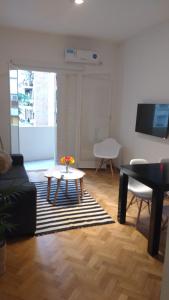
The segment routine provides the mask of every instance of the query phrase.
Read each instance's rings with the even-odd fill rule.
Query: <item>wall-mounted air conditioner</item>
[[[79,63],[92,64],[101,64],[100,56],[97,52],[85,50],[81,50],[73,48],[66,48],[65,51],[65,62]]]

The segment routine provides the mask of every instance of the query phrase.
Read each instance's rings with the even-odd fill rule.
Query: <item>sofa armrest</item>
[[[20,186],[19,190],[10,195],[8,199],[10,200],[11,206],[8,210],[9,216],[10,214],[9,222],[10,222],[15,225],[15,227],[12,231],[7,234],[8,237],[13,237],[25,235],[33,235],[36,229],[36,195],[37,193],[35,185],[32,183],[28,182]]]
[[[12,163],[14,166],[19,165],[21,165],[22,166],[24,162],[24,159],[22,154],[11,154],[11,157],[13,162]]]

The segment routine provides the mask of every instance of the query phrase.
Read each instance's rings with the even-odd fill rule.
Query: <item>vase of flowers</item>
[[[63,156],[62,158],[61,156],[60,162],[66,166],[66,173],[70,172],[69,171],[69,165],[76,163],[75,162],[75,160],[73,156]]]

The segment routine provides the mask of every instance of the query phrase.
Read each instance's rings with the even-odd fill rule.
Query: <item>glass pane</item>
[[[17,78],[17,70],[10,70],[10,78]]]
[[[15,94],[17,94],[17,79],[10,78],[10,93]]]
[[[18,99],[18,80],[17,76],[18,72],[17,70],[10,70],[9,74],[10,78],[10,104],[11,122],[11,153],[19,153],[19,118]]]
[[[19,126],[22,127],[32,126],[37,127],[41,126],[52,127],[55,122],[56,104],[55,106],[56,92],[56,74],[52,73],[31,71],[25,70],[18,70],[18,93],[19,115]],[[13,98],[16,96],[12,95],[11,97]]]

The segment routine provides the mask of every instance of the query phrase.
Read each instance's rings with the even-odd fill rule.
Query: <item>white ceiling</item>
[[[149,27],[169,20],[169,0],[86,0],[84,4],[80,6],[75,5],[71,0],[0,0],[0,26],[11,27],[15,28],[32,30],[44,32],[68,35],[90,37],[109,39],[116,41],[121,41],[134,35]]]

